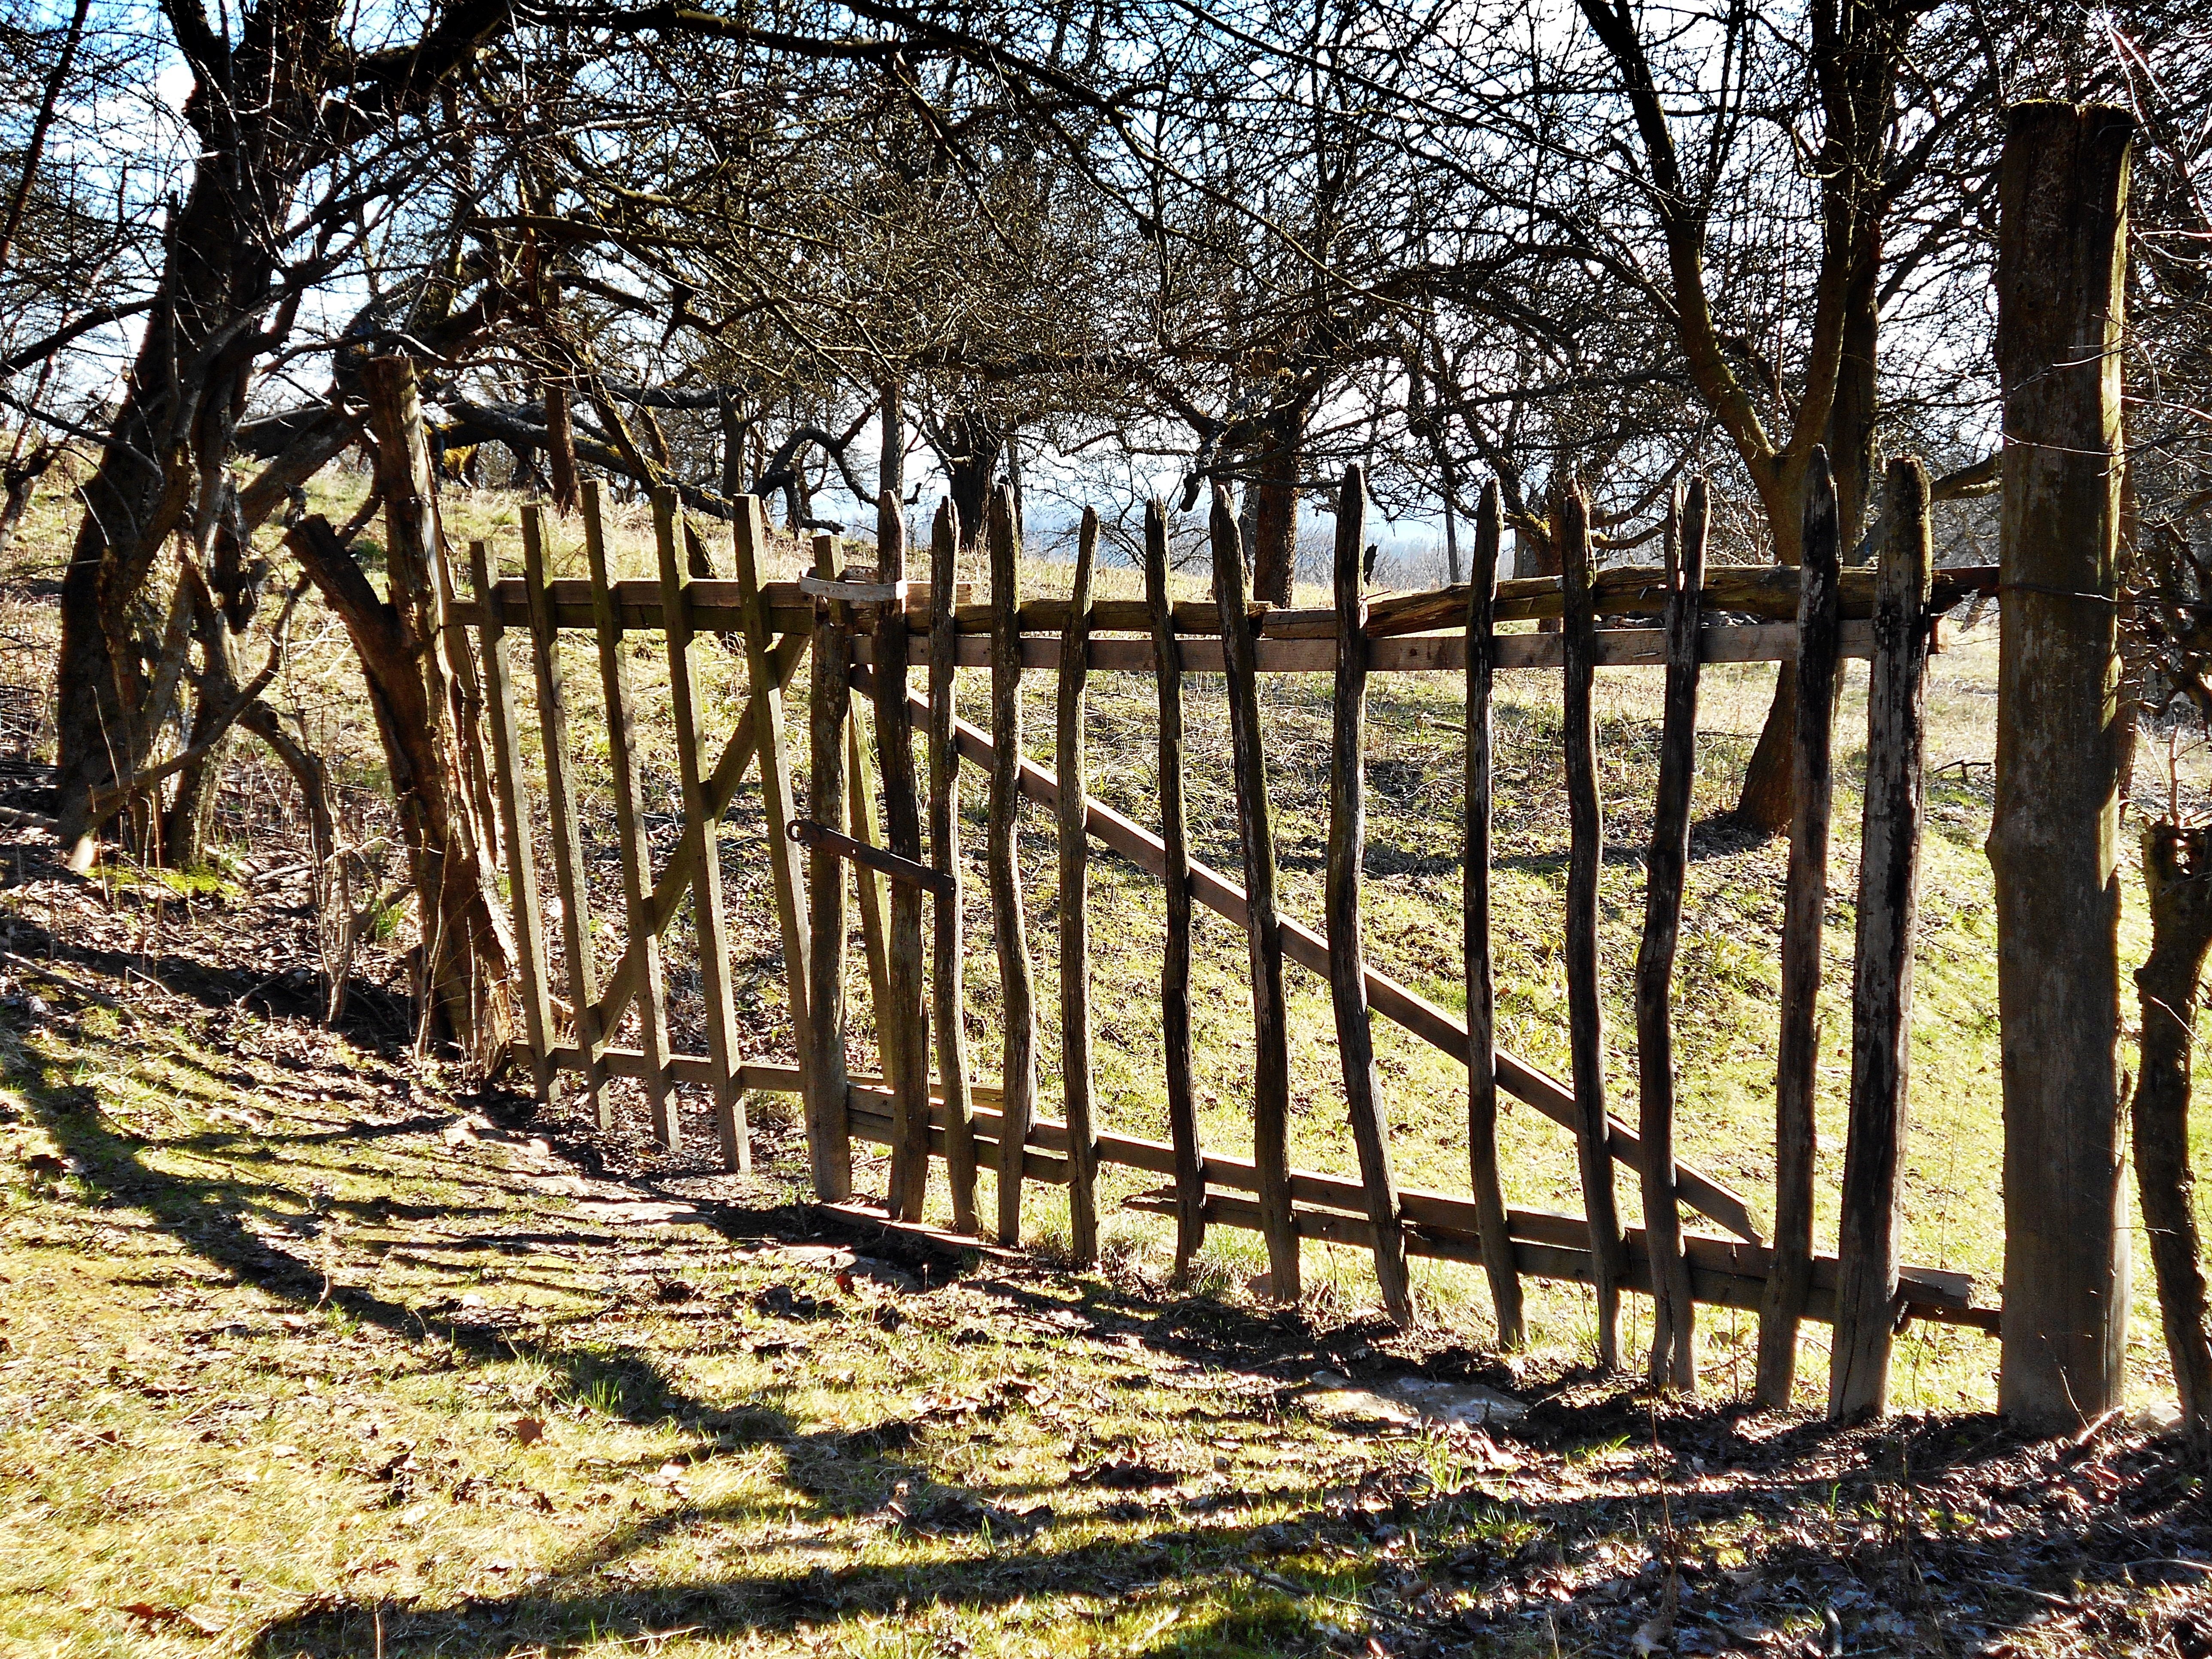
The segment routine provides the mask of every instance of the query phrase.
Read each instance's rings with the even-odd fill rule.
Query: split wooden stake
[[[611,1127],[611,1110],[605,1095],[603,1058],[612,1024],[599,1011],[579,815],[576,810],[568,700],[548,579],[542,508],[532,505],[523,510],[522,524],[534,672],[537,685],[556,888],[562,904],[562,929],[578,1045],[585,1054],[585,1082],[590,1110],[602,1132]]]
[[[1562,555],[1565,649],[1564,726],[1571,843],[1566,891],[1565,949],[1577,1149],[1592,1246],[1600,1362],[1607,1370],[1620,1368],[1619,1297],[1628,1271],[1608,1150],[1602,1016],[1600,997],[1598,945],[1599,893],[1603,831],[1595,763],[1593,707],[1595,613],[1590,581],[1591,551],[1586,498],[1577,483],[1561,495],[1554,516],[1554,540]]]
[[[1160,861],[1165,897],[1166,935],[1161,972],[1161,1024],[1170,1136],[1175,1152],[1177,1231],[1175,1279],[1182,1283],[1205,1237],[1205,1176],[1196,1112],[1192,1043],[1191,978],[1193,903],[1184,787],[1184,741],[1180,654],[1168,585],[1167,518],[1164,503],[1155,498],[1147,503],[1144,528],[1146,592],[1156,659],[1158,714],[1158,770],[1163,850]]]
[[[618,612],[611,591],[599,486],[595,479],[584,484],[584,522],[612,769],[626,916],[632,946],[643,951],[643,990],[640,1003],[641,1048],[646,1060],[644,1083],[654,1135],[671,1151],[681,1146],[681,1133],[669,1077],[665,1000],[659,938],[653,927],[647,901],[652,878],[649,849],[644,837],[642,788],[628,655]]]
[[[508,851],[508,878],[535,1093],[541,1101],[551,1100],[555,1074],[551,1057],[553,1023],[548,989],[529,800],[522,774],[518,718],[505,626],[494,606],[486,602],[493,584],[489,551],[484,541],[470,543],[471,574],[480,613],[479,638],[496,774],[497,798]]]
[[[1261,1207],[1270,1263],[1270,1292],[1278,1302],[1296,1303],[1300,1296],[1300,1249],[1291,1204],[1287,1137],[1289,1097],[1287,1017],[1277,866],[1264,757],[1264,733],[1257,690],[1255,640],[1249,605],[1249,586],[1234,514],[1224,486],[1215,485],[1210,529],[1215,592],[1222,622],[1234,775],[1249,910],[1248,935],[1252,972],[1255,1030],[1254,1133]]]
[[[999,1150],[998,1237],[1008,1246],[1020,1243],[1024,1152],[1035,1115],[1036,1038],[1033,969],[1029,952],[1017,851],[1022,760],[1021,654],[1018,580],[1020,549],[1011,486],[1002,483],[994,494],[987,530],[994,619],[991,670],[993,757],[987,848],[994,931],[1001,978],[1004,1036],[1002,1069],[1004,1129]]]
[[[1660,768],[1646,874],[1645,920],[1637,961],[1636,989],[1640,1129],[1645,1156],[1640,1179],[1656,1315],[1649,1374],[1656,1387],[1696,1392],[1695,1314],[1688,1264],[1684,1255],[1674,1160],[1675,1096],[1671,1024],[1671,990],[1690,841],[1699,673],[1700,595],[1707,539],[1709,503],[1705,482],[1698,478],[1670,504],[1667,558],[1672,591],[1666,618],[1668,662],[1663,697]]]
[[[929,831],[932,864],[953,884],[949,894],[937,897],[934,908],[931,991],[932,1018],[945,1115],[945,1161],[956,1231],[971,1235],[979,1231],[975,1205],[976,1153],[964,1021],[964,915],[959,834],[960,757],[952,738],[957,702],[957,566],[962,531],[952,502],[943,501],[933,522],[932,545],[932,612],[927,678],[927,755],[929,785]]]
[[[805,1109],[811,1170],[817,1197],[839,1203],[850,1197],[852,1155],[848,1116],[848,1010],[845,981],[849,915],[845,862],[825,847],[811,851],[807,865],[810,930],[806,1000],[812,1017],[807,1059]],[[834,829],[845,825],[848,815],[845,730],[850,701],[849,664],[845,648],[844,605],[824,599],[816,601],[809,718],[810,761],[809,806],[814,821]],[[814,573],[827,582],[838,575],[835,538],[823,535],[814,541]]]
[[[1366,1212],[1374,1231],[1376,1273],[1387,1310],[1401,1326],[1412,1322],[1413,1301],[1375,1060],[1370,1013],[1364,987],[1360,896],[1365,848],[1364,746],[1367,672],[1363,574],[1367,500],[1364,470],[1355,465],[1348,468],[1337,506],[1334,587],[1339,628],[1339,663],[1335,678],[1325,902],[1333,1009],[1352,1132],[1360,1167]]]
[[[1088,1267],[1097,1261],[1097,1228],[1095,1191],[1097,1150],[1093,1122],[1091,1042],[1087,921],[1087,837],[1084,822],[1087,790],[1084,725],[1085,694],[1093,568],[1100,526],[1096,510],[1086,507],[1082,520],[1068,617],[1062,635],[1057,690],[1055,771],[1059,787],[1058,817],[1060,960],[1062,1075],[1069,1147],[1069,1187],[1072,1252],[1076,1265]]]
[[[699,701],[687,589],[692,579],[689,566],[678,559],[678,503],[673,490],[663,489],[653,493],[656,544],[662,596],[663,626],[670,671],[671,711],[675,724],[680,793],[686,823],[699,826],[692,887],[699,974],[710,1064],[714,1076],[710,1090],[720,1148],[726,1169],[749,1172],[751,1164],[749,1132],[737,1075],[739,1060],[722,890],[719,814],[710,812],[701,766]],[[648,929],[653,922],[649,895],[642,909]]]
[[[925,1024],[926,981],[920,890],[905,881],[890,884],[886,1000],[882,1018],[897,1034],[884,1055],[894,1102],[894,1135],[889,1194],[890,1211],[894,1220],[919,1221],[923,1218],[930,1157],[929,1060]],[[920,861],[923,849],[908,690],[907,620],[901,605],[881,605],[875,619],[875,696],[887,848],[899,857]],[[903,592],[907,569],[903,519],[897,496],[887,491],[880,502],[878,580]]]
[[[1787,1409],[1794,1389],[1798,1331],[1810,1279],[1813,1243],[1819,1009],[1832,783],[1831,761],[1836,678],[1840,532],[1832,474],[1824,449],[1814,449],[1806,481],[1801,574],[1790,847],[1784,894],[1776,1096],[1775,1254],[1761,1307],[1754,1398],[1766,1410]]]
[[[1494,480],[1485,486],[1478,509],[1473,576],[1467,595],[1468,670],[1465,714],[1465,790],[1463,879],[1463,959],[1468,1008],[1468,1142],[1471,1187],[1499,1342],[1509,1350],[1526,1345],[1522,1287],[1511,1240],[1498,1146],[1498,1103],[1490,879],[1492,853],[1493,755],[1492,703],[1495,665],[1495,594],[1503,529],[1499,488]]]
[[[1924,691],[1929,638],[1929,483],[1918,461],[1899,459],[1889,465],[1875,621],[1877,647],[1869,682],[1868,744],[1853,1000],[1853,1041],[1848,1139],[1841,1199],[1836,1324],[1832,1357],[1829,1413],[1837,1421],[1886,1412],[1900,1269],[1899,1188],[1909,1115],[1910,1018],[1923,798]]]

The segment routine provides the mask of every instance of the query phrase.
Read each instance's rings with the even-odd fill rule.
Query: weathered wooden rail
[[[1164,514],[1147,514],[1144,600],[1093,599],[1097,522],[1086,517],[1070,598],[1021,601],[1019,544],[1004,493],[981,527],[937,515],[926,583],[909,580],[896,505],[884,503],[876,568],[854,580],[823,537],[804,583],[760,580],[767,528],[757,501],[739,503],[729,580],[692,576],[672,501],[657,506],[658,580],[612,580],[595,495],[586,504],[590,580],[549,580],[542,520],[525,514],[525,575],[497,581],[479,549],[477,602],[461,613],[481,634],[508,846],[534,847],[506,630],[529,632],[562,950],[547,949],[534,857],[519,859],[511,882],[533,1077],[576,1074],[604,1118],[607,1078],[638,1079],[662,1139],[678,1139],[677,1085],[708,1091],[726,1164],[744,1167],[746,1091],[801,1096],[817,1190],[830,1202],[850,1197],[854,1139],[890,1147],[890,1212],[921,1219],[933,1159],[942,1160],[957,1228],[976,1230],[978,1170],[994,1170],[996,1237],[1018,1241],[1027,1182],[1066,1185],[1077,1258],[1096,1255],[1099,1169],[1118,1165],[1167,1179],[1130,1203],[1176,1217],[1179,1268],[1214,1225],[1255,1228],[1267,1239],[1273,1291],[1295,1296],[1303,1238],[1369,1249],[1391,1312],[1411,1313],[1407,1255],[1481,1264],[1507,1340],[1520,1340],[1522,1275],[1592,1284],[1607,1363],[1617,1363],[1620,1292],[1656,1294],[1655,1378],[1690,1387],[1695,1303],[1762,1310],[1762,1389],[1793,1376],[1797,1320],[1837,1320],[1838,1400],[1859,1402],[1886,1373],[1889,1334],[1910,1316],[1992,1328],[1966,1276],[1896,1261],[1894,1222],[1918,811],[1919,688],[1941,611],[1994,585],[1992,571],[1927,572],[1925,512],[1893,507],[1880,570],[1839,568],[1833,511],[1808,507],[1807,570],[1705,568],[1703,486],[1678,511],[1662,567],[1592,570],[1580,497],[1558,504],[1567,577],[1370,597],[1361,589],[1365,486],[1355,471],[1340,504],[1335,602],[1325,611],[1252,606],[1226,498],[1212,515],[1216,604],[1168,602]],[[1804,716],[1792,849],[1778,1128],[1783,1209],[1771,1244],[1742,1196],[1675,1156],[1668,987],[1686,849],[1698,674],[1704,663],[1794,662]],[[1465,957],[1471,1025],[1366,963],[1360,950],[1364,691],[1370,673],[1466,673],[1468,784]],[[1568,941],[1572,1076],[1563,1083],[1495,1046],[1489,960],[1489,704],[1496,673],[1542,668],[1565,675],[1570,816]],[[1854,1030],[1850,1153],[1841,1256],[1811,1249],[1809,1031],[1828,814],[1828,724],[1837,661],[1875,660]],[[1661,666],[1668,675],[1660,787],[1637,984],[1638,1124],[1608,1111],[1596,951],[1596,880],[1602,822],[1587,695],[1596,667]],[[1162,879],[1168,921],[1160,997],[1170,1141],[1121,1136],[1098,1122],[1091,1084],[1086,851],[1096,842]],[[1257,677],[1285,672],[1336,676],[1326,932],[1280,912]],[[761,777],[797,1065],[745,1060],[731,1009],[715,826],[752,769]],[[1245,930],[1255,993],[1254,1158],[1228,1158],[1200,1146],[1189,1039],[1190,911],[1202,904]],[[1469,1196],[1399,1188],[1369,1028],[1382,1018],[1468,1068]],[[592,951],[561,635],[588,629],[598,647],[615,775],[626,944],[606,973]],[[1289,1165],[1284,969],[1293,963],[1328,980],[1359,1176],[1324,1176]],[[1086,677],[1098,672],[1152,675],[1159,686],[1159,832],[1087,795],[1081,739]],[[956,841],[962,773],[988,777],[988,900],[1005,1009],[997,1087],[971,1079],[959,978],[965,898]],[[1243,881],[1193,860],[1183,825],[1182,680],[1193,672],[1226,676]],[[1059,832],[1062,1122],[1037,1113],[1035,975],[1013,843],[1023,801],[1051,811]],[[684,830],[657,877],[646,844],[624,634],[665,636]],[[1576,1134],[1586,1212],[1571,1217],[1511,1207],[1495,1148],[1498,1095],[1515,1096]],[[693,894],[709,1052],[670,1053],[660,939]],[[719,633],[743,651],[751,686],[737,729],[708,767],[693,675],[694,641]],[[849,1071],[846,967],[850,898],[858,896],[882,1077]],[[1031,671],[1054,676],[1057,770],[1024,754],[1020,680]],[[809,660],[809,795],[802,811],[787,752],[781,696]],[[988,726],[958,717],[957,667],[989,670]],[[1613,1166],[1637,1170],[1651,1227],[1620,1226]],[[978,605],[954,579],[963,545],[987,551],[990,599]],[[1495,571],[1498,514],[1486,495],[1477,541]],[[568,990],[565,1041],[550,992],[557,965]],[[1553,617],[1558,632],[1502,633],[1501,623]],[[1683,1231],[1680,1205],[1733,1236]],[[612,1042],[635,1006],[636,1046]]]

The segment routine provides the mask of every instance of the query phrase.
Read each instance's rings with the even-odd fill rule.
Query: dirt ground
[[[940,1250],[828,1216],[803,1202],[804,1153],[786,1104],[756,1097],[752,1176],[661,1157],[626,1113],[615,1133],[500,1086],[474,1092],[413,1051],[394,960],[366,959],[339,1030],[323,1029],[306,881],[276,852],[237,879],[185,890],[123,867],[72,878],[34,837],[0,852],[0,1650],[28,1654],[504,1655],[795,1651],[865,1654],[2204,1654],[2212,1651],[2212,1533],[2199,1467],[2139,1423],[2114,1419],[2075,1441],[2023,1443],[1984,1415],[1917,1416],[1847,1433],[1726,1403],[1677,1404],[1546,1359],[1514,1370],[1443,1322],[1398,1334],[1358,1307],[1275,1313],[1239,1294],[1175,1295],[1133,1261],[1086,1277],[1015,1255]],[[1442,1425],[1401,1408],[1407,1379],[1488,1383],[1531,1404],[1513,1423]]]

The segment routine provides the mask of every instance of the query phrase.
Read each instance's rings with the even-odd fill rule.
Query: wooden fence
[[[1099,523],[1085,517],[1071,598],[1023,601],[1012,499],[1001,490],[982,529],[990,579],[981,602],[953,580],[964,532],[946,506],[935,519],[926,581],[911,580],[892,505],[873,570],[842,572],[835,541],[817,537],[812,572],[794,583],[761,580],[767,526],[757,500],[737,503],[732,580],[701,577],[712,562],[670,496],[656,502],[657,579],[611,580],[597,492],[584,505],[589,580],[549,580],[542,520],[525,513],[523,575],[499,580],[474,547],[475,605],[506,837],[530,1060],[540,1091],[574,1075],[605,1123],[609,1077],[640,1079],[659,1138],[676,1143],[675,1083],[708,1089],[726,1166],[748,1167],[747,1091],[799,1095],[817,1194],[850,1200],[854,1139],[888,1145],[891,1218],[920,1220],[932,1158],[944,1160],[957,1231],[978,1234],[977,1171],[996,1171],[996,1237],[1018,1243],[1025,1182],[1066,1185],[1077,1258],[1097,1251],[1097,1170],[1116,1164],[1164,1178],[1132,1205],[1175,1217],[1180,1267],[1214,1225],[1255,1229],[1266,1237],[1274,1294],[1296,1296],[1303,1237],[1370,1249],[1391,1311],[1408,1313],[1407,1255],[1481,1264],[1507,1340],[1519,1341],[1523,1275],[1592,1284],[1606,1364],[1618,1364],[1620,1291],[1655,1296],[1654,1376],[1687,1384],[1694,1303],[1760,1310],[1762,1399],[1787,1400],[1801,1319],[1836,1322],[1831,1407],[1845,1413],[1881,1401],[1892,1333],[1912,1317],[1995,1329],[1966,1274],[1899,1263],[1896,1225],[1921,798],[1923,683],[1939,616],[1995,573],[1929,570],[1925,475],[1904,461],[1892,465],[1877,568],[1843,568],[1826,463],[1813,469],[1802,569],[1706,568],[1704,486],[1677,500],[1662,567],[1594,569],[1586,503],[1570,491],[1551,522],[1565,575],[1368,599],[1361,588],[1367,495],[1355,470],[1339,502],[1334,605],[1312,611],[1251,605],[1233,514],[1218,495],[1211,524],[1216,602],[1170,603],[1164,514],[1147,514],[1143,601],[1093,599]],[[1741,1195],[1676,1157],[1668,993],[1686,859],[1701,665],[1777,659],[1796,678],[1799,713],[1778,1065],[1777,1212],[1768,1239]],[[1361,953],[1364,701],[1371,673],[1465,675],[1465,1021],[1373,968]],[[1565,932],[1571,1078],[1559,1080],[1494,1044],[1490,916],[1492,687],[1500,672],[1563,674],[1570,840]],[[1648,665],[1666,676],[1661,763],[1635,996],[1638,1064],[1636,1121],[1612,1111],[1600,1024],[1596,887],[1603,832],[1589,690],[1597,665]],[[1873,659],[1840,1255],[1812,1249],[1814,1022],[1826,893],[1831,728],[1839,660]],[[1095,842],[1161,880],[1168,921],[1159,1001],[1170,1139],[1123,1136],[1096,1121],[1085,864]],[[1271,672],[1335,677],[1325,930],[1280,910],[1257,677]],[[1193,907],[1235,922],[1249,939],[1255,1036],[1252,1159],[1201,1146],[1189,1032]],[[797,1065],[744,1060],[734,1013],[716,826],[757,768]],[[1389,1020],[1468,1068],[1468,1195],[1398,1188],[1374,1071],[1371,1020]],[[1359,1176],[1352,1180],[1290,1167],[1285,964],[1328,978]],[[610,972],[595,963],[562,634],[594,639],[620,840],[624,949]],[[1082,737],[1088,674],[1147,674],[1158,688],[1159,817],[1144,825],[1088,794]],[[1036,992],[1013,836],[1023,799],[1050,811],[1058,827],[1062,1120],[1037,1113]],[[1182,678],[1225,676],[1243,870],[1218,872],[1192,858],[1184,819]],[[988,779],[986,918],[1001,969],[1004,1034],[996,1086],[972,1075],[960,983],[968,899],[957,846],[958,792],[969,775]],[[626,635],[665,639],[684,828],[658,873],[648,852]],[[1496,1146],[1499,1094],[1528,1103],[1575,1135],[1585,1202],[1581,1216],[1511,1208]],[[707,1052],[671,1051],[661,943],[687,892],[692,895]],[[750,690],[736,727],[709,761],[693,653],[712,635],[743,653]],[[848,903],[857,895],[882,1076],[848,1073]],[[1024,754],[1020,684],[1033,671],[1054,677],[1055,771]],[[522,630],[535,684],[542,769],[525,767],[510,629]],[[794,789],[783,696],[808,664],[808,799]],[[543,928],[532,830],[543,793],[560,919],[557,943]],[[1623,1230],[1615,1208],[1613,1164],[1637,1170],[1649,1227]],[[1483,497],[1474,568],[1495,573],[1501,523],[1494,488]],[[989,669],[984,724],[958,715],[958,666]],[[856,698],[872,703],[881,791],[879,816]],[[573,1006],[556,1021],[550,951],[558,948]],[[635,1004],[638,1047],[611,1042]],[[1499,623],[1540,617],[1549,631],[1500,633]],[[1684,1231],[1680,1205],[1720,1231]]]

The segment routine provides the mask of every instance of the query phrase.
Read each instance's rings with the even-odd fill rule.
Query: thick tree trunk
[[[1989,850],[1995,872],[2005,1129],[2006,1231],[2000,1409],[2019,1425],[2066,1431],[2122,1403],[2127,1288],[2118,1069],[2117,632],[2116,568],[2122,399],[2120,362],[2130,117],[2112,108],[2033,103],[2012,112],[2001,162],[1996,354],[2003,395],[2001,641],[1996,801]]]
[[[2144,836],[2144,872],[2153,930],[2152,952],[2136,976],[2141,999],[2141,1077],[2133,1112],[2134,1146],[2143,1219],[2157,1279],[2163,1327],[2185,1425],[2200,1448],[2212,1439],[2212,1340],[2207,1340],[2207,1292],[2189,1144],[2192,1046],[2204,960],[2212,945],[2212,830],[2161,823],[2148,826]]]
[[[574,514],[580,501],[580,475],[568,387],[558,380],[548,380],[544,389],[544,404],[548,440],[547,449],[550,499],[558,512],[564,515]]]
[[[512,1022],[508,970],[513,954],[504,916],[489,894],[489,833],[475,785],[482,748],[462,687],[466,666],[453,659],[459,635],[446,624],[448,592],[413,369],[404,359],[381,357],[364,369],[386,513],[390,602],[379,601],[366,577],[321,518],[308,518],[295,528],[288,543],[348,629],[361,659],[385,752],[418,905],[428,989],[441,1027],[464,1053],[486,1066],[494,1065],[507,1044]]]
[[[1290,404],[1276,410],[1267,421],[1266,447],[1255,456],[1257,477],[1250,492],[1253,514],[1252,544],[1249,564],[1253,574],[1253,598],[1268,604],[1288,606],[1293,603],[1299,520],[1298,489],[1307,414],[1304,404]]]

